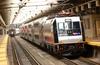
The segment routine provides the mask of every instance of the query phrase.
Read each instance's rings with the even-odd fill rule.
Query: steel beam
[[[6,27],[5,21],[3,19],[0,13],[0,24],[4,27]]]

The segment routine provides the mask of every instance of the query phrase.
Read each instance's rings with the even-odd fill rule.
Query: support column
[[[91,3],[88,3],[88,8],[91,8]]]
[[[76,8],[76,12],[79,12],[79,9],[77,5]]]
[[[3,31],[3,35],[7,34],[6,33],[6,29],[4,27]]]
[[[5,32],[4,29],[2,29],[2,33],[4,36]]]
[[[100,6],[100,0],[96,0],[96,5],[97,7]]]
[[[81,6],[81,10],[83,11],[84,10],[84,6],[82,4]]]

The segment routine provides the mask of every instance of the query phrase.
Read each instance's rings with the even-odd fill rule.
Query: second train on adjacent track
[[[50,17],[52,18],[48,17],[50,18],[46,17],[43,17],[35,20],[29,23],[21,25],[20,28],[20,36],[25,39],[29,40],[30,41],[35,43],[33,44],[36,44],[45,49],[54,54],[66,56],[66,55],[68,56],[79,55],[83,52],[84,48],[84,39],[82,22],[80,21],[80,17],[76,16],[72,16],[68,17],[64,16],[64,17],[57,16],[55,17]]]

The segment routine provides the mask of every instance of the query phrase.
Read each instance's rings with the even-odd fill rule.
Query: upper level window
[[[29,28],[33,27],[31,26],[33,25],[28,25]]]

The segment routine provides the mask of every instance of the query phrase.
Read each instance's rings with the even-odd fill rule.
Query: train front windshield
[[[80,25],[79,21],[71,22],[73,21],[67,21],[65,22],[59,22],[58,25],[58,32],[59,36],[72,36],[81,35]]]

